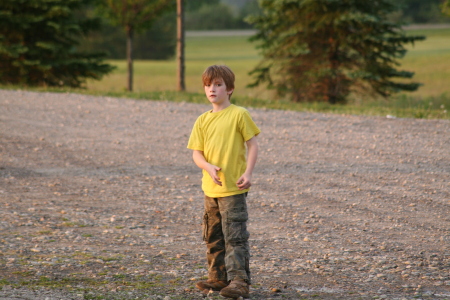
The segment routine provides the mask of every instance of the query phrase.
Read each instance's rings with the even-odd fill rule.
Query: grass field
[[[423,86],[417,91],[409,94],[412,96],[419,97],[438,97],[447,93],[450,98],[450,29],[434,29],[432,30],[420,30],[408,31],[409,34],[425,35],[428,39],[417,43],[413,46],[408,47],[409,51],[405,57],[401,62],[404,69],[414,71],[415,75],[414,80],[423,83]]]
[[[255,91],[244,88],[251,80],[247,73],[256,65],[260,58],[253,44],[250,43],[247,36],[222,36],[220,37],[193,37],[187,38],[186,47],[186,87],[188,92],[203,92],[201,80],[201,74],[206,67],[212,64],[227,64],[236,74],[236,90],[240,95],[251,96],[256,96]],[[166,91],[176,90],[176,74],[177,66],[175,60],[169,61],[135,61],[134,68],[134,91],[139,92]],[[109,62],[117,67],[116,71],[112,74],[104,78],[101,82],[95,81],[90,81],[87,87],[91,90],[100,91],[124,91],[126,84],[126,61],[111,61]]]
[[[202,37],[196,36],[187,38],[186,47],[186,84],[188,92],[202,92],[201,83],[199,79],[202,72],[209,64],[226,64],[232,68],[236,74],[237,82],[236,93],[242,96],[261,97],[266,98],[260,92],[245,87],[251,80],[248,73],[261,59],[254,43],[250,43],[247,36],[208,36]],[[439,96],[449,90],[448,85],[450,78],[450,29],[430,29],[422,30],[407,31],[412,35],[418,34],[428,36],[425,41],[418,42],[413,46],[408,46],[409,51],[402,61],[401,69],[416,71],[414,79],[424,84],[418,91],[410,94],[424,97],[429,96]],[[142,92],[176,90],[176,63],[174,59],[170,61],[136,61],[134,65],[135,71],[135,78],[134,91]],[[125,61],[110,61],[110,63],[118,67],[114,73],[106,77],[101,82],[90,81],[88,85],[90,90],[101,91],[123,91],[126,85],[126,66]]]

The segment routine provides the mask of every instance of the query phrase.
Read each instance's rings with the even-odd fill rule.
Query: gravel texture
[[[0,90],[0,299],[203,299],[194,287],[196,281],[206,275],[205,248],[201,240],[202,194],[200,187],[200,171],[194,164],[186,144],[194,121],[209,105],[134,100],[79,95]],[[446,120],[419,120],[249,109],[255,121],[261,127],[259,160],[253,176],[254,182],[249,198],[253,285],[251,291],[251,299],[450,299],[450,122]]]

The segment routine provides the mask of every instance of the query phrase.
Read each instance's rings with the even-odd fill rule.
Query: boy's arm
[[[251,184],[252,174],[254,168],[256,164],[258,153],[259,146],[258,145],[257,137],[255,136],[246,142],[247,146],[247,166],[246,170],[242,176],[238,179],[237,185],[239,188],[241,190],[250,188]]]
[[[222,169],[207,162],[204,156],[203,151],[197,150],[193,150],[193,159],[195,163],[199,168],[203,169],[208,172],[208,173],[216,184],[222,186],[222,181],[221,183],[219,176],[216,174]]]

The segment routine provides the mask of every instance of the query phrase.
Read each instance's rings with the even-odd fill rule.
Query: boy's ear
[[[227,90],[227,94],[229,95],[233,93],[234,91],[234,89],[230,89],[232,90]]]

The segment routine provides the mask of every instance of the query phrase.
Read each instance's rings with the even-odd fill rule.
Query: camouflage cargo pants
[[[248,240],[249,234],[247,227],[248,214],[246,200],[247,193],[220,198],[211,198],[205,195],[205,211],[203,219],[203,238],[207,246],[207,251],[208,271],[209,279],[220,280],[230,280],[241,279],[251,283],[250,277],[249,262],[250,257]]]

